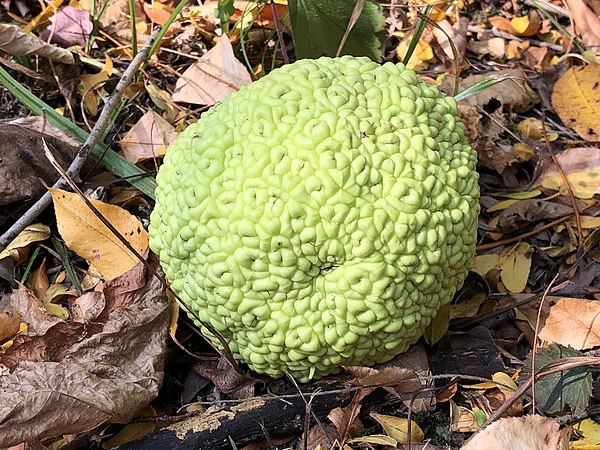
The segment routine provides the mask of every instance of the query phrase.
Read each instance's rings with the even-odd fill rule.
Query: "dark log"
[[[315,423],[313,419],[324,420],[332,409],[348,405],[353,398],[354,390],[339,391],[342,387],[339,381],[333,384],[325,382],[315,383],[301,387],[302,396],[296,395],[298,391],[289,390],[283,397],[258,397],[230,407],[226,407],[213,412],[208,411],[200,415],[161,429],[156,432],[137,440],[114,448],[114,450],[182,450],[186,449],[219,450],[231,450],[231,439],[239,449],[248,444],[266,440],[297,435],[304,430],[307,407],[307,402],[310,402],[311,423]]]

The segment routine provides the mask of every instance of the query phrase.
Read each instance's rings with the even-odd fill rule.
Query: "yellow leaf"
[[[506,287],[510,292],[517,293],[523,292],[526,286],[531,266],[531,262],[532,252],[529,244],[522,242],[511,249],[509,249],[508,253],[502,257],[500,264],[501,276],[502,281]]]
[[[529,199],[534,198],[538,196],[542,193],[539,189],[534,189],[530,191],[516,192],[497,192],[490,195],[497,197],[501,197],[513,199]]]
[[[584,229],[592,229],[599,228],[600,226],[600,217],[584,216],[580,216],[581,222],[581,227]]]
[[[526,15],[521,17],[516,17],[512,19],[511,19],[510,23],[513,28],[516,32],[520,34],[524,33],[527,29],[529,25],[529,19]]]
[[[422,39],[420,39],[417,44],[411,57],[407,65],[407,67],[413,70],[423,70],[427,68],[429,62],[433,61],[434,57],[433,51],[429,44]],[[412,39],[413,34],[411,33],[406,35],[397,48],[396,52],[399,59],[402,60],[406,54]]]
[[[69,317],[69,313],[67,309],[59,305],[51,303],[45,303],[43,306],[47,311],[63,320],[67,320]]]
[[[485,255],[479,255],[475,257],[474,262],[473,270],[480,275],[485,277],[489,271],[493,269],[498,267],[500,260],[500,256],[496,254],[487,254]]]
[[[382,435],[367,435],[359,437],[350,439],[349,438],[348,443],[353,444],[360,444],[363,446],[380,445],[384,445],[391,446],[395,448],[397,447],[398,442],[390,436]]]
[[[69,288],[66,284],[51,284],[44,294],[42,301],[44,304],[49,303],[54,303],[59,300],[65,295],[78,296],[77,290],[73,288]]]
[[[600,173],[596,171],[590,171],[586,172],[571,172],[566,176],[575,197],[583,199],[589,199],[593,197],[596,192],[600,189]],[[549,189],[557,190],[564,195],[569,195],[561,176],[547,176],[542,181],[542,186]]]
[[[488,208],[487,207],[487,212],[491,212],[500,211],[505,209],[514,204],[519,202],[519,200],[515,199],[508,199],[499,202],[495,204]]]
[[[10,256],[11,256],[11,251],[16,249],[25,247],[29,244],[45,240],[50,236],[50,229],[48,226],[41,224],[32,224],[24,229],[0,254],[0,260]]]
[[[68,247],[78,255],[90,261],[102,276],[108,280],[114,279],[126,272],[140,261],[123,243],[96,215],[83,201],[78,195],[57,189],[51,189],[57,220],[58,229]],[[144,255],[148,247],[148,236],[138,219],[119,207],[90,199],[93,205],[131,245],[140,255]]]
[[[450,312],[451,308],[449,304],[445,304],[440,307],[436,315],[432,320],[432,321],[426,329],[423,336],[427,343],[432,345],[439,341],[444,335],[448,329],[449,325],[450,316]]]
[[[573,429],[578,433],[576,434],[583,436],[583,439],[570,442],[569,449],[578,450],[596,450],[600,449],[600,424],[590,419],[585,419],[573,425]]]
[[[407,419],[383,414],[371,413],[371,417],[380,423],[387,435],[400,443],[404,443],[408,442],[408,428],[409,422]],[[420,427],[413,421],[411,422],[410,438],[411,442],[421,442],[424,438],[424,434]]]
[[[598,89],[598,80],[600,80],[600,65],[593,64],[582,67],[572,67],[563,74],[555,84],[551,98],[554,108],[564,124],[576,131],[583,139],[589,142],[600,142],[600,89]]]
[[[497,386],[500,390],[503,393],[507,396],[511,396],[518,388],[514,380],[507,374],[503,372],[497,372],[492,375],[492,380],[499,384]]]

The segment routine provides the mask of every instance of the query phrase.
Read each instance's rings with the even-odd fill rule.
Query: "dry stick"
[[[544,108],[541,108],[541,114],[542,118],[541,123],[543,136],[547,149],[551,156],[552,160],[558,171],[561,179],[566,189],[574,211],[577,229],[577,246],[579,250],[583,250],[583,236],[580,213],[571,185],[549,141],[546,130],[545,123],[545,115]]]
[[[68,176],[74,179],[79,179],[79,174],[92,149],[96,146],[109,123],[112,114],[122,97],[125,90],[130,84],[134,76],[143,62],[144,62],[149,51],[160,30],[159,28],[153,32],[144,48],[134,58],[118,83],[115,89],[105,104],[102,110],[99,118],[91,132],[71,164],[67,171]],[[51,194],[47,191],[35,204],[12,225],[0,238],[0,252],[7,247],[17,236],[22,231],[36,219],[51,203]],[[51,187],[58,189],[66,188],[67,182],[61,178]]]
[[[289,59],[287,54],[286,47],[281,28],[281,22],[277,12],[274,0],[270,0],[270,5],[272,12],[274,18],[276,31],[281,51],[284,64],[289,64]]]
[[[486,244],[478,245],[475,251],[480,252],[491,249],[508,244],[520,241],[523,239],[534,236],[544,230],[549,229],[566,221],[576,214],[574,213],[568,215],[555,220],[544,225],[529,232],[521,234],[517,236],[494,242]],[[597,205],[597,203],[593,203],[582,208],[577,212],[581,213]]]

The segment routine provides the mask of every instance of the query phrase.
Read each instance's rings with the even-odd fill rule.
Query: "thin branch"
[[[90,154],[92,149],[99,143],[101,137],[110,121],[111,116],[121,99],[125,90],[131,83],[138,70],[146,58],[146,56],[158,34],[159,28],[152,33],[145,46],[136,56],[132,61],[107,101],[101,112],[99,119],[68,169],[67,174],[75,180],[79,180],[79,174]],[[7,247],[18,235],[22,231],[36,219],[51,203],[51,194],[47,192],[0,237],[0,251]],[[61,177],[51,188],[63,189],[68,183]]]

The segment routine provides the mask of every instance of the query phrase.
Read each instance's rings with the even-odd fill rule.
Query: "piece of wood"
[[[232,449],[230,438],[239,449],[250,443],[283,437],[294,437],[304,430],[306,413],[308,408],[312,424],[315,419],[324,420],[332,409],[349,405],[355,390],[340,391],[342,385],[338,382],[334,384],[325,382],[314,383],[309,386],[301,386],[302,396],[298,395],[298,391],[291,390],[281,397],[259,397],[245,401],[239,404],[214,411],[208,411],[200,415],[167,427],[135,441],[116,447],[112,450],[151,450],[155,449],[168,450],[193,449],[228,450]]]

